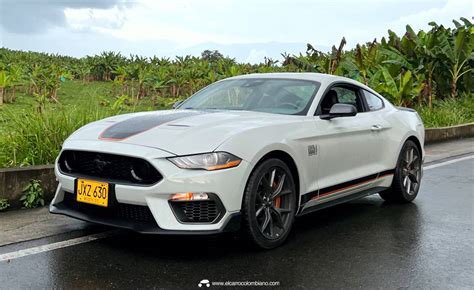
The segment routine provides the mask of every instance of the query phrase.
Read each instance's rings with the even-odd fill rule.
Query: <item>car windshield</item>
[[[181,104],[178,109],[197,109],[208,110],[212,109],[221,110],[240,110],[264,112],[291,115],[305,115],[307,112],[316,93],[320,86],[320,83],[313,81],[281,79],[260,79],[251,78],[247,79],[224,80],[211,85],[196,93]]]

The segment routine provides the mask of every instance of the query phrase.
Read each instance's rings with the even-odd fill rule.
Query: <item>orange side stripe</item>
[[[389,174],[385,174],[376,178],[375,178],[358,183],[353,185],[347,186],[343,188],[335,190],[319,195],[315,196],[316,197],[311,198],[311,200],[318,199],[318,198],[326,196],[339,192],[355,187],[366,183],[371,182],[378,179],[383,178],[390,175],[393,175],[393,173],[387,173]]]

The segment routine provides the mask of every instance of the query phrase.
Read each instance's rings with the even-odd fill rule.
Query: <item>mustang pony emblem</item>
[[[100,159],[100,156],[97,157],[97,158],[93,160],[94,164],[95,164],[97,169],[101,171],[112,162],[105,161]]]

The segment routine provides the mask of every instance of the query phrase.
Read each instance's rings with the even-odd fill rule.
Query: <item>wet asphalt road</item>
[[[411,204],[401,205],[384,203],[377,195],[317,212],[298,219],[286,244],[279,248],[269,251],[257,251],[249,248],[233,235],[210,237],[177,237],[147,236],[121,231],[113,237],[16,259],[9,262],[0,262],[0,288],[10,289],[17,288],[180,288],[196,289],[199,281],[206,278],[212,281],[279,281],[283,288],[383,288],[474,288],[474,236],[473,232],[474,216],[474,158],[425,171],[419,197]],[[74,232],[60,236],[1,247],[0,254],[110,229],[99,227],[90,227],[82,232]]]

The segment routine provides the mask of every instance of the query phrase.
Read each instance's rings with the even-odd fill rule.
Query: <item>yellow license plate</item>
[[[109,185],[108,183],[88,180],[82,179],[78,179],[77,184],[76,191],[77,201],[80,202],[106,207],[108,206],[108,201]]]

